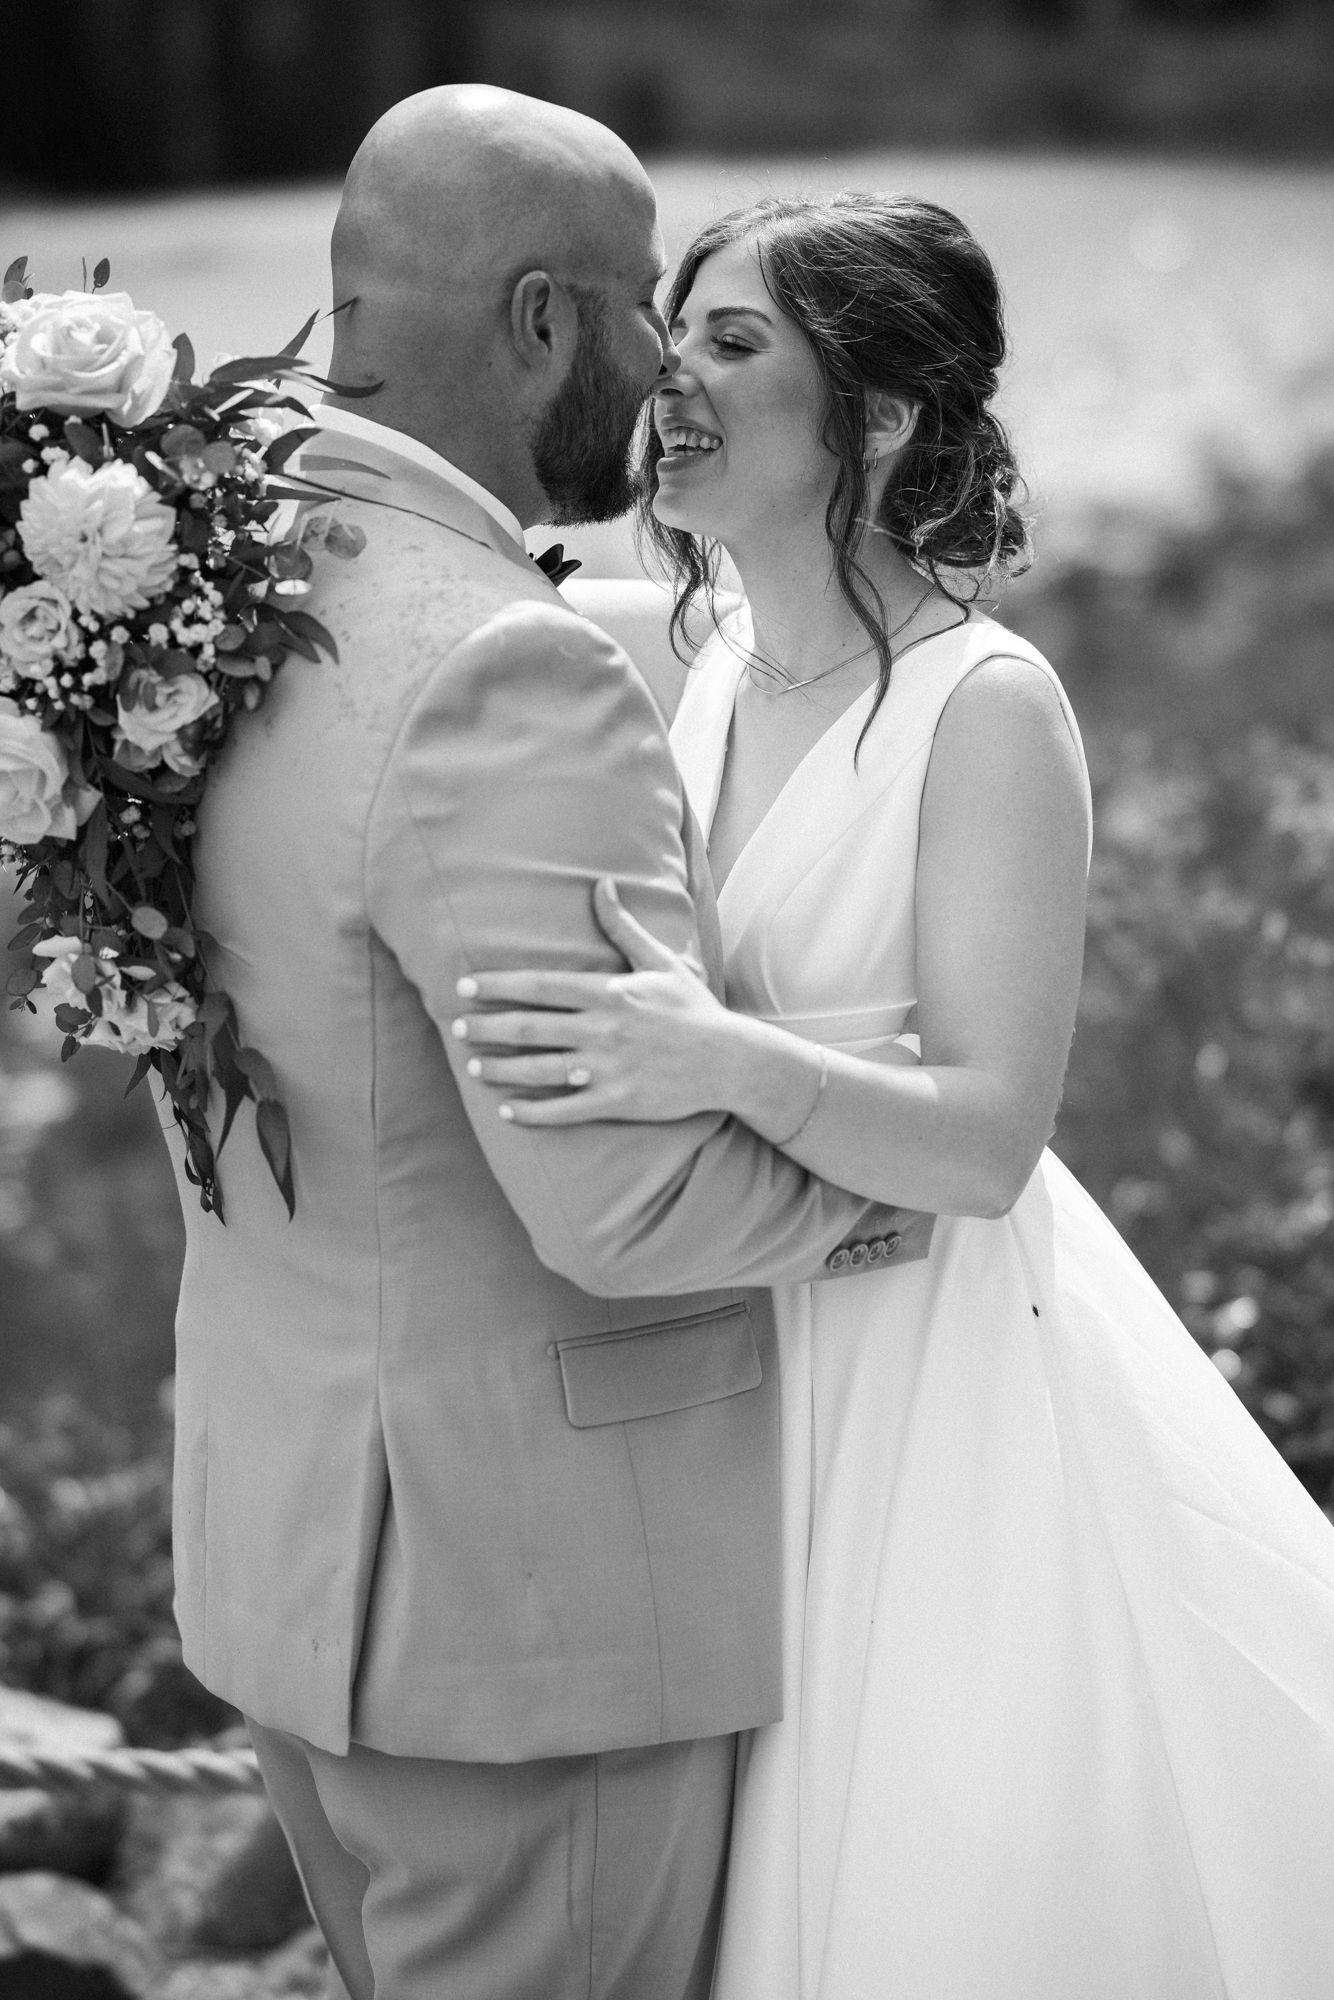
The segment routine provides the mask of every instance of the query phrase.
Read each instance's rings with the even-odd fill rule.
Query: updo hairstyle
[[[856,556],[868,514],[867,394],[880,389],[919,405],[918,421],[885,489],[875,521],[922,576],[963,605],[1029,565],[1029,538],[1020,507],[1026,495],[1006,432],[989,406],[1007,346],[999,286],[991,262],[965,225],[943,206],[910,197],[847,191],[822,199],[762,198],[709,224],[689,245],[672,283],[664,313],[670,324],[679,314],[705,258],[726,246],[753,238],[765,284],[776,305],[801,329],[813,352],[825,392],[823,439],[839,463],[825,521],[840,588],[879,653],[882,700],[892,666],[884,604]],[[662,442],[649,426],[641,471],[640,536],[660,555],[677,588],[672,642],[684,652],[686,619],[701,592],[711,607],[721,553],[718,545],[661,523],[651,511]]]

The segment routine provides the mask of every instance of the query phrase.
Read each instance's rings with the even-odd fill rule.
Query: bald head
[[[333,239],[335,294],[396,293],[407,306],[416,292],[437,291],[458,305],[503,285],[504,277],[534,264],[552,264],[560,276],[595,282],[620,228],[655,211],[652,187],[634,154],[607,127],[568,109],[486,86],[446,86],[417,94],[392,107],[370,131],[349,169]]]
[[[634,154],[607,127],[568,109],[486,86],[449,86],[418,93],[390,109],[369,132],[349,170],[332,243],[334,303],[355,302],[337,318],[333,371],[336,380],[384,387],[358,406],[366,415],[421,437],[457,462],[504,417],[529,425],[569,370],[579,293],[650,300],[661,262],[653,189]],[[527,350],[519,318],[546,313],[547,355]],[[532,297],[516,308],[516,291],[527,282]]]

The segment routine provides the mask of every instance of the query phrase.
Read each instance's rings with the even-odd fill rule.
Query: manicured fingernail
[[[502,1103],[498,1109],[498,1116],[503,1120],[507,1122],[512,1122],[514,1118],[514,1112],[512,1106],[507,1103]]]
[[[456,992],[459,997],[470,999],[476,997],[478,992],[478,985],[476,980],[470,976],[462,976],[456,983]]]
[[[471,1077],[479,1077],[482,1073],[482,1063],[479,1058],[473,1057],[466,1062],[466,1073]]]
[[[451,1025],[451,1032],[454,1037],[460,1039],[466,1039],[468,1035],[468,1024],[466,1018],[460,1017],[454,1020]]]

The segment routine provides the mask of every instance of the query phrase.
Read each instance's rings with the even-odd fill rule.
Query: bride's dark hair
[[[872,525],[887,534],[920,574],[962,605],[1029,565],[1029,539],[1020,506],[1026,495],[1006,432],[989,406],[1007,348],[1000,289],[990,260],[965,225],[947,209],[913,197],[847,191],[822,199],[764,198],[713,221],[692,240],[672,281],[664,314],[671,323],[679,313],[705,258],[729,244],[753,239],[766,286],[779,309],[797,325],[811,346],[825,390],[823,437],[839,464],[825,519],[839,585],[880,656],[879,708],[892,666],[885,606],[857,557],[869,506],[866,457],[868,392],[885,391],[920,406],[915,428],[895,467]],[[640,538],[660,555],[677,588],[671,635],[678,652],[684,651],[686,619],[702,592],[711,611],[721,552],[717,544],[661,523],[651,511],[662,444],[650,425],[641,466]]]

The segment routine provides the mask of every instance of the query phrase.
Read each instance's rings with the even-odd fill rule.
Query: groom
[[[339,640],[337,665],[289,669],[216,773],[198,833],[199,909],[246,1036],[271,1056],[292,1121],[298,1209],[290,1225],[244,1118],[223,1155],[227,1227],[201,1213],[182,1175],[188,1246],[179,1318],[176,1520],[179,1616],[189,1665],[243,1711],[336,1966],[356,2000],[705,2000],[726,1849],[735,1733],[779,1713],[776,1378],[767,1296],[737,1289],[818,1276],[845,1239],[884,1238],[894,1217],[815,1180],[722,1116],[541,1131],[503,1124],[451,1031],[460,976],[515,964],[617,968],[590,915],[590,884],[607,873],[657,934],[718,974],[715,920],[691,822],[656,709],[622,653],[565,605],[523,551],[524,523],[610,517],[628,505],[627,448],[638,408],[675,351],[653,301],[662,259],[650,183],[614,135],[576,114],[492,90],[460,87],[409,98],[374,127],[351,168],[334,238],[338,381],[379,386],[367,401],[327,404],[304,470],[341,495],[318,513],[366,536],[354,561],[326,534],[310,606]]]

